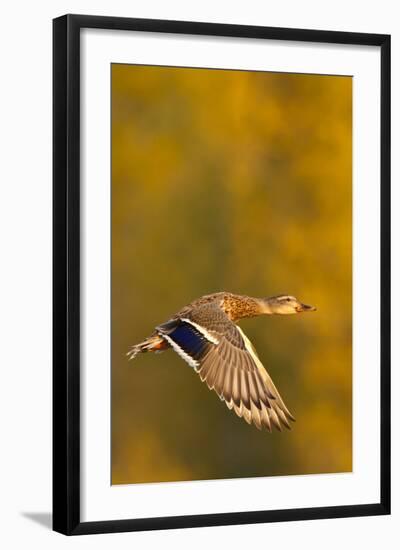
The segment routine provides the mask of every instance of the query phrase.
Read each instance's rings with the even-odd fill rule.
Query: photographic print
[[[352,472],[352,76],[322,75],[123,64],[111,64],[111,383],[111,481],[112,485]]]
[[[70,535],[368,516],[390,514],[390,35],[84,15],[65,15],[53,21],[54,144],[53,149],[53,530]]]

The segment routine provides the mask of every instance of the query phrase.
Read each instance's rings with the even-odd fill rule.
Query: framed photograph
[[[66,535],[390,514],[390,36],[385,35],[188,22],[68,15],[54,19],[54,530]]]

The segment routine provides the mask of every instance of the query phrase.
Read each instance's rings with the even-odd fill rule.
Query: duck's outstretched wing
[[[221,399],[225,401],[229,409],[233,409],[239,417],[244,418],[249,424],[253,423],[259,430],[263,427],[270,431],[273,426],[281,431],[281,423],[290,429],[290,423],[294,418],[286,407],[271,378],[262,364],[252,344],[239,327],[232,322],[216,304],[207,304],[189,312],[186,316],[173,319],[156,328],[159,335],[166,339],[171,346],[189,365],[193,367],[210,389],[214,389]]]

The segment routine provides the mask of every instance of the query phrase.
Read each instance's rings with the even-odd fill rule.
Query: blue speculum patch
[[[200,359],[205,352],[209,344],[202,334],[189,324],[182,322],[174,331],[169,334],[169,337],[184,351],[194,359],[196,360]]]

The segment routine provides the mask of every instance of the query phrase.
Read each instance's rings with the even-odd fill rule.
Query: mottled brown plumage
[[[196,310],[197,308],[206,304],[217,304],[226,314],[230,320],[235,321],[243,318],[256,316],[262,314],[262,309],[259,299],[254,298],[247,296],[237,295],[227,292],[220,292],[203,296],[195,300],[180,310],[176,315],[176,317],[181,317],[185,315],[185,312]]]
[[[139,352],[152,351],[162,351],[171,347],[196,371],[209,388],[214,390],[227,406],[246,421],[260,429],[264,428],[271,432],[272,426],[281,431],[281,424],[290,429],[290,422],[295,420],[288,410],[268,373],[262,364],[252,344],[235,322],[244,318],[265,314],[288,314],[316,310],[311,306],[306,306],[292,296],[281,295],[270,298],[256,298],[224,292],[220,292],[200,297],[180,310],[166,322],[158,326],[152,336],[132,348],[128,355],[133,359]]]

